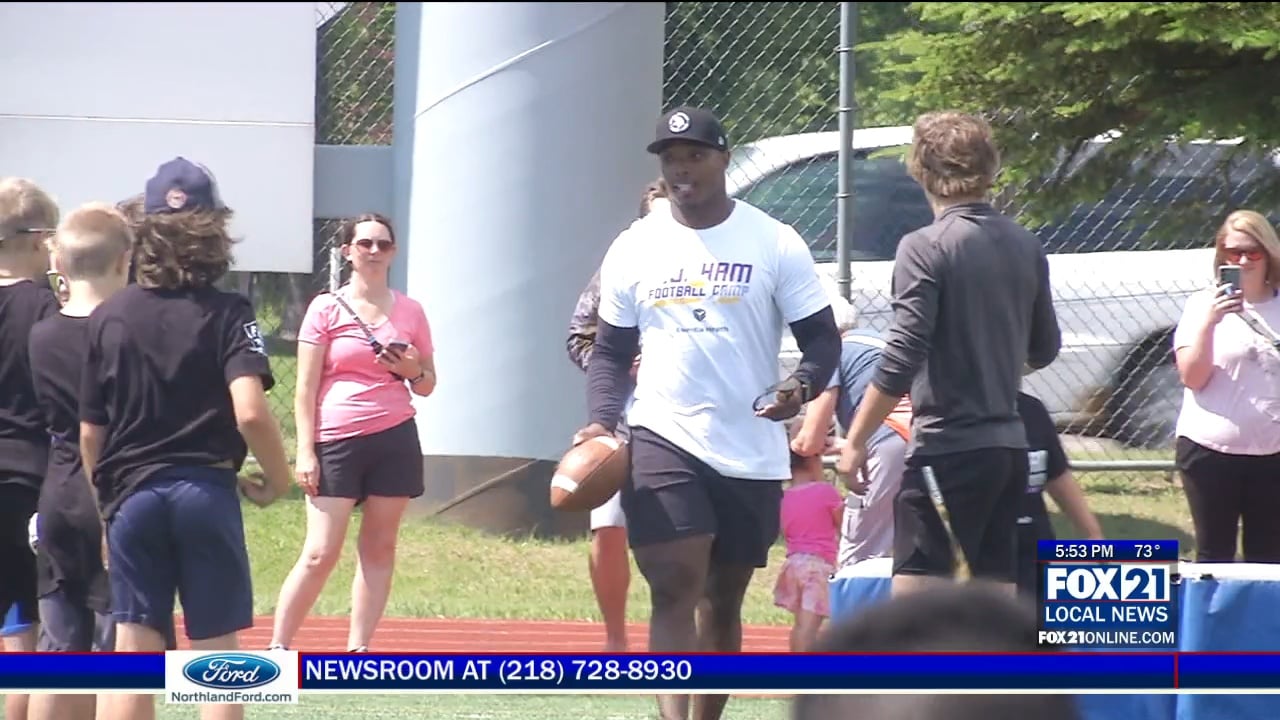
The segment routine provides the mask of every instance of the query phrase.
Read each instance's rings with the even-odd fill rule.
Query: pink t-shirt
[[[839,526],[836,519],[843,512],[844,502],[839,492],[832,484],[825,482],[811,482],[800,486],[788,488],[784,494],[781,505],[781,529],[785,539],[788,556],[800,553],[815,555],[823,558],[834,565],[837,557]]]
[[[1212,450],[1228,454],[1265,455],[1280,453],[1280,354],[1237,314],[1228,314],[1213,330],[1213,370],[1207,383],[1198,392],[1184,387],[1182,408],[1177,420],[1176,433]],[[1173,338],[1174,350],[1191,345],[1205,323],[1214,290],[1196,292],[1189,298]],[[1273,298],[1260,304],[1245,303],[1245,307],[1254,311],[1265,327],[1280,332],[1280,299]]]
[[[327,347],[323,363],[317,398],[316,442],[325,442],[383,431],[394,427],[414,417],[415,413],[407,383],[393,376],[390,370],[377,363],[366,335],[352,315],[327,292],[315,297],[308,308],[300,328],[299,341]],[[368,328],[384,346],[395,339],[413,344],[423,358],[433,353],[431,332],[424,310],[418,302],[393,289],[393,303],[387,320]],[[343,287],[343,299],[350,302]]]

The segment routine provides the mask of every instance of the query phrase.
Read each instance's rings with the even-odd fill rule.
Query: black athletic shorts
[[[317,443],[316,450],[320,476],[318,486],[318,495],[324,497],[341,497],[362,500],[371,496],[417,498],[425,492],[424,461],[415,420],[411,419],[387,430],[340,440]]]
[[[962,549],[972,577],[1011,583],[1016,580],[1016,524],[1028,476],[1028,460],[1026,449],[984,448],[958,453],[909,457],[895,504],[894,574],[913,575],[952,576],[955,568],[952,546],[941,519],[930,498],[924,479],[925,468],[932,469],[948,512],[952,529]]]
[[[37,569],[36,556],[30,545],[28,528],[30,519],[37,509],[39,491],[24,484],[14,483],[0,483],[0,615],[6,613],[12,605],[17,607],[18,622],[25,625],[36,623],[38,619],[37,596]]]
[[[711,556],[714,564],[762,567],[767,565],[769,550],[779,536],[782,481],[726,478],[694,456],[644,427],[632,427],[630,443],[631,473],[622,490],[621,502],[626,517],[629,543],[634,548],[700,535],[714,535]]]

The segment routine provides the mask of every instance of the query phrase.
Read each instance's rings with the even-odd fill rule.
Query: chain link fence
[[[1059,182],[1047,179],[1007,188],[997,202],[1002,209],[1039,232],[1049,251],[1065,345],[1054,365],[1028,377],[1027,389],[1043,400],[1060,423],[1074,462],[1082,469],[1110,469],[1118,479],[1151,472],[1164,476],[1172,456],[1172,432],[1182,393],[1172,361],[1171,336],[1188,295],[1211,281],[1211,243],[1217,219],[1179,209],[1249,205],[1253,178],[1272,169],[1248,160],[1227,174],[1220,163],[1234,154],[1230,145],[1196,144],[1171,150],[1149,167],[1130,168],[1132,177],[1111,166],[1109,178],[1077,177],[1111,188],[1102,201],[1083,205],[1062,204]],[[840,3],[754,3],[666,2],[663,107],[686,103],[714,109],[724,120],[735,148],[729,174],[729,191],[793,225],[809,243],[815,258],[835,278],[839,165]],[[318,3],[317,144],[387,144],[391,143],[395,3]],[[918,185],[906,175],[902,159],[910,139],[910,118],[900,118],[901,125],[858,129],[853,152],[851,254],[853,302],[862,325],[885,331],[890,323],[890,274],[897,241],[905,234],[932,221],[932,213]],[[315,270],[311,275],[236,274],[229,280],[254,300],[277,363],[278,383],[272,397],[287,432],[292,430],[293,360],[297,329],[309,298],[339,281],[329,270],[339,221],[322,219],[315,221]],[[1025,122],[1036,113],[1020,109],[1002,121]],[[1085,153],[1106,152],[1106,142],[1086,145]]]
[[[330,2],[316,4],[317,80],[316,95],[316,143],[326,145],[389,145],[392,141],[395,2]],[[227,282],[252,300],[272,357],[277,384],[271,393],[272,406],[286,433],[286,448],[293,450],[293,400],[296,383],[296,337],[308,303],[320,292],[336,288],[345,278],[334,254],[341,220],[320,218],[313,221],[313,273],[230,273]]]
[[[1172,480],[1173,430],[1183,393],[1172,355],[1172,335],[1188,295],[1212,282],[1212,240],[1222,215],[1204,210],[1250,206],[1255,179],[1275,167],[1256,158],[1237,157],[1231,144],[1198,143],[1155,153],[1152,163],[1129,168],[1103,162],[1100,174],[1065,174],[1072,181],[1109,189],[1098,203],[1069,204],[1056,176],[1005,188],[996,205],[1040,234],[1049,252],[1064,345],[1057,362],[1027,378],[1025,388],[1044,402],[1056,419],[1076,468],[1109,472],[1115,481]],[[841,135],[838,130],[840,3],[668,3],[665,87],[666,106],[687,102],[711,107],[722,115],[736,148],[729,173],[730,192],[794,226],[810,245],[815,259],[835,279]],[[898,126],[867,128],[858,120],[852,152],[851,300],[862,326],[884,331],[891,323],[890,277],[896,245],[903,235],[932,221],[932,212],[919,186],[906,173],[903,158],[910,142],[912,117],[901,117]],[[1082,158],[1107,151],[1107,142],[1092,142],[1064,169],[1076,171]],[[1037,113],[1019,108],[1003,117],[1026,125]]]

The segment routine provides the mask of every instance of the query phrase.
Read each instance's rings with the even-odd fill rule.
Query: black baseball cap
[[[655,154],[659,153],[668,143],[680,141],[700,144],[722,151],[727,151],[729,147],[727,135],[720,120],[711,112],[704,109],[684,106],[673,109],[664,114],[657,124],[655,140],[647,146],[647,152]]]

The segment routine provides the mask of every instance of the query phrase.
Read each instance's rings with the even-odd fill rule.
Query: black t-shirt
[[[89,320],[87,354],[80,390],[80,419],[86,422],[107,427],[106,440],[94,477],[104,518],[110,518],[120,503],[152,473],[168,466],[206,466],[229,461],[238,472],[248,452],[237,425],[228,385],[239,376],[258,375],[267,390],[275,384],[251,303],[243,296],[213,288],[166,290],[130,285],[96,308]]]
[[[0,484],[15,483],[38,489],[44,476],[50,442],[42,415],[34,393],[27,349],[32,327],[40,320],[58,312],[59,306],[55,293],[46,285],[31,281],[21,281],[10,285],[0,287]]]
[[[1019,542],[1034,558],[1037,539],[1055,539],[1052,526],[1043,497],[1043,491],[1047,483],[1061,476],[1068,469],[1068,460],[1051,416],[1041,401],[1021,391],[1017,397],[1017,408],[1025,426],[1028,444],[1029,477],[1018,520]]]
[[[95,501],[84,474],[79,449],[79,391],[87,341],[88,318],[67,316],[59,313],[42,320],[33,327],[30,335],[29,354],[35,393],[53,443],[39,501],[40,544],[37,556],[39,591],[42,596],[59,589],[72,600],[83,602],[96,611],[105,612],[109,605],[109,590],[106,573],[101,560],[101,526]]]

